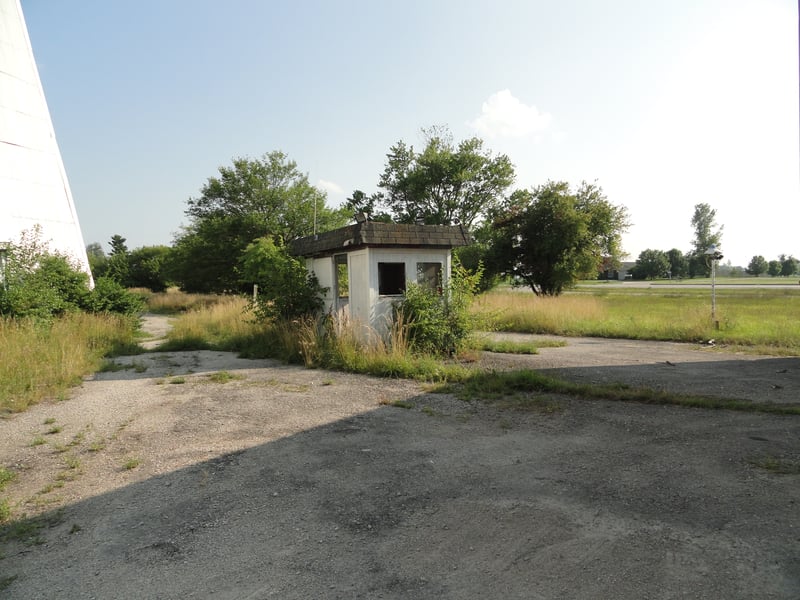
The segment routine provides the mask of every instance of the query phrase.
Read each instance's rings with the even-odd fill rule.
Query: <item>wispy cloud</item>
[[[339,185],[334,182],[329,181],[321,179],[317,181],[317,187],[318,187],[329,193],[334,194],[344,194],[343,189]]]
[[[481,115],[466,124],[479,133],[489,138],[504,137],[522,137],[543,132],[551,123],[553,119],[549,113],[541,112],[533,105],[527,106],[511,94],[510,90],[506,89],[492,94],[482,106]]]

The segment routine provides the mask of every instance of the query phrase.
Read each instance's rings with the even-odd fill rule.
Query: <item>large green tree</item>
[[[665,273],[670,272],[670,262],[666,253],[660,250],[646,249],[640,253],[632,270],[633,279],[654,279],[664,277]]]
[[[666,253],[669,265],[670,276],[680,278],[685,276],[688,274],[689,264],[687,257],[677,248],[673,248]]]
[[[118,234],[114,234],[110,239],[109,244],[111,248],[111,252],[105,265],[105,270],[99,275],[110,278],[123,286],[128,286],[129,272],[129,251],[126,244],[126,239]]]
[[[709,276],[711,269],[711,263],[707,253],[712,246],[716,246],[718,251],[721,245],[722,233],[724,226],[718,226],[716,220],[716,210],[706,203],[700,203],[695,205],[691,223],[695,233],[692,243],[692,249],[689,255],[689,273],[691,277],[700,276]]]
[[[752,258],[746,269],[746,272],[757,277],[763,273],[767,272],[768,268],[768,263],[766,259],[761,255],[757,255],[752,257]]]
[[[240,289],[241,281],[238,270],[239,259],[247,246],[255,239],[266,236],[284,242],[319,231],[326,231],[346,224],[349,216],[344,211],[331,209],[326,204],[326,194],[309,183],[308,178],[283,152],[274,151],[257,158],[235,158],[231,166],[220,167],[218,176],[209,178],[203,186],[199,197],[189,199],[186,213],[191,221],[176,238],[170,268],[171,275],[185,291],[206,292],[222,292]]]
[[[432,128],[423,131],[426,141],[424,149],[418,152],[401,140],[390,148],[378,186],[382,191],[377,197],[364,198],[387,207],[396,221],[403,223],[423,222],[427,224],[453,225],[459,223],[469,227],[484,216],[500,202],[515,178],[513,165],[505,154],[493,156],[480,138],[474,137],[455,144],[449,131],[444,128]]]
[[[781,254],[778,259],[781,264],[780,276],[789,276],[793,275],[798,272],[798,268],[800,267],[800,261],[799,261],[791,255],[787,255]]]
[[[144,246],[131,251],[128,256],[129,273],[128,286],[149,288],[152,292],[161,292],[166,290],[169,284],[164,265],[168,262],[171,248],[161,245],[156,246]]]
[[[627,209],[609,202],[599,186],[584,182],[573,192],[567,182],[551,182],[528,191],[516,191],[509,202],[507,215],[495,217],[491,256],[487,263],[487,269],[499,270],[505,275],[525,283],[538,295],[557,295],[581,278],[596,276],[604,260],[618,261],[622,255],[621,236],[628,226]]]

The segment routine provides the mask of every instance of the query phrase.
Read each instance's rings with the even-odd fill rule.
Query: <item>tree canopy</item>
[[[757,255],[752,257],[752,258],[746,269],[746,272],[751,275],[758,276],[768,271],[768,262],[762,255]]]
[[[599,186],[584,182],[573,192],[568,183],[551,181],[530,191],[517,191],[512,196],[506,216],[498,216],[494,222],[493,242],[487,269],[499,269],[502,273],[525,283],[538,295],[557,295],[583,277],[595,277],[604,260],[621,258],[621,236],[628,226],[627,209],[610,203]]]
[[[791,255],[787,255],[781,254],[778,259],[781,265],[781,269],[779,274],[782,276],[789,276],[793,275],[798,272],[798,268],[800,267],[800,261],[799,261]]]
[[[184,290],[198,292],[223,292],[241,289],[242,285],[237,262],[247,246],[255,239],[266,236],[282,243],[318,231],[326,231],[346,224],[349,216],[342,210],[333,210],[326,206],[326,194],[309,183],[307,175],[300,172],[295,162],[278,150],[256,158],[234,158],[232,166],[219,167],[219,177],[209,177],[198,198],[189,198],[186,214],[192,221],[176,238],[171,263],[171,274]]]
[[[688,273],[689,265],[687,257],[677,248],[674,248],[667,251],[666,255],[669,262],[669,271],[671,277],[685,277]]]
[[[665,273],[670,272],[670,261],[668,255],[661,250],[647,249],[640,253],[632,270],[632,275],[634,279],[654,279],[664,277]]]
[[[481,138],[473,137],[454,145],[450,132],[443,128],[432,128],[422,132],[427,136],[425,147],[420,154],[401,140],[390,148],[384,170],[377,185],[382,191],[376,197],[361,197],[374,208],[376,204],[384,206],[391,212],[395,220],[402,223],[423,222],[427,224],[453,225],[459,223],[469,227],[499,203],[515,177],[513,166],[506,155],[493,156],[484,146]]]
[[[697,275],[708,276],[711,269],[710,262],[706,254],[711,246],[716,246],[719,250],[724,226],[718,226],[716,222],[716,210],[706,203],[698,203],[694,208],[691,224],[695,232],[689,259],[689,274],[693,277]]]

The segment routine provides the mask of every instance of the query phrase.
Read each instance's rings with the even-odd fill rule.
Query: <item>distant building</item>
[[[622,262],[615,268],[610,268],[600,272],[598,278],[601,280],[617,280],[622,281],[631,279],[630,272],[637,263],[630,261]]]
[[[31,230],[37,225],[41,226],[42,240],[48,242],[50,249],[70,256],[91,276],[86,250],[75,207],[44,94],[19,0],[0,0],[0,244],[16,243],[22,230]]]
[[[364,338],[372,332],[383,335],[391,324],[393,303],[405,293],[408,281],[436,287],[446,286],[450,278],[452,262],[452,248],[469,244],[471,239],[467,231],[461,226],[413,225],[367,221],[363,221],[353,225],[316,235],[298,239],[290,243],[289,248],[294,255],[305,258],[307,267],[328,290],[324,299],[326,311],[338,315],[363,328]]]

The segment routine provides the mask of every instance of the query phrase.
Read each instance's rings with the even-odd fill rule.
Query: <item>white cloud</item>
[[[522,137],[541,132],[548,128],[553,119],[551,114],[541,112],[533,105],[527,106],[511,94],[510,90],[506,89],[491,95],[487,101],[483,103],[481,115],[466,124],[488,138],[503,137]]]
[[[329,193],[334,194],[344,194],[343,188],[334,182],[329,181],[321,179],[317,183],[317,187],[318,187]]]

